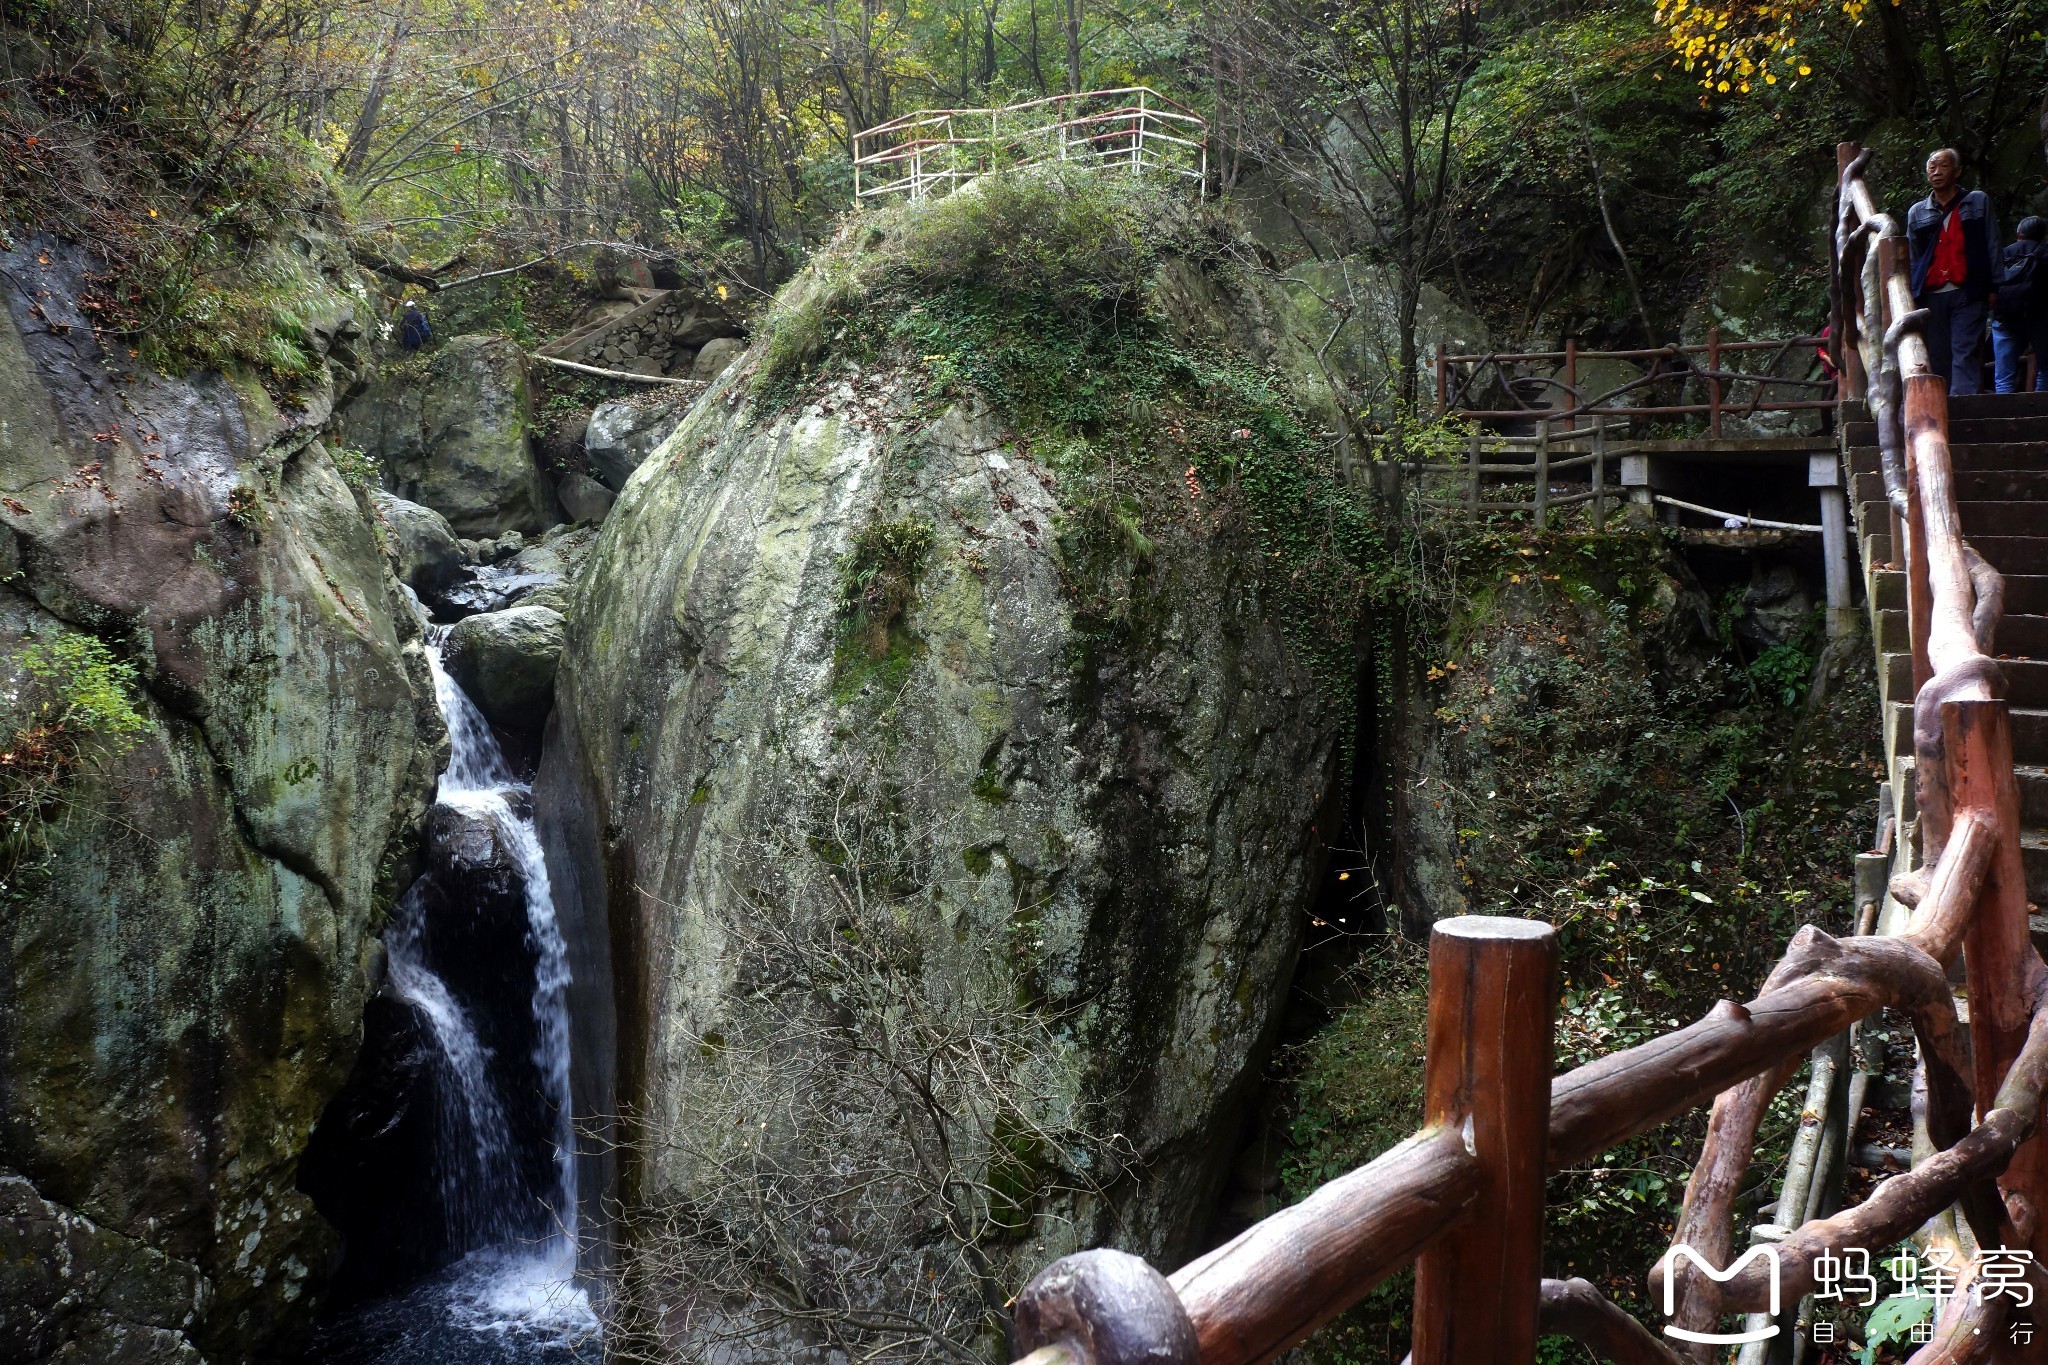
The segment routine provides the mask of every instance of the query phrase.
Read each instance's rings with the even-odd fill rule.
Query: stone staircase
[[[2031,902],[2048,906],[2048,394],[1970,396],[1951,400],[1949,432],[1964,537],[2005,577],[2005,615],[1994,644],[2009,686],[2015,762],[2022,802],[2022,840]],[[1917,865],[1912,775],[1912,673],[1905,573],[1891,567],[1892,540],[1873,422],[1861,402],[1844,404],[1842,426],[1874,641],[1898,840],[1894,872]],[[2033,921],[2038,942],[2048,925],[2038,917]],[[1887,919],[1899,912],[1887,902]]]

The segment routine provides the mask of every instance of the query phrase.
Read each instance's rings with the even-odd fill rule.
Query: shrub
[[[360,449],[347,446],[337,445],[329,449],[330,458],[343,481],[355,492],[368,492],[379,486],[383,472],[379,460]]]
[[[27,646],[20,659],[32,683],[10,734],[0,754],[0,895],[13,892],[22,862],[44,843],[44,832],[69,777],[84,763],[125,752],[150,725],[136,704],[136,674],[133,666],[116,658],[104,643],[89,635],[67,631]]]

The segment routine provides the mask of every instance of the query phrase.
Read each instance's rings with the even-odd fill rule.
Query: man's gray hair
[[[1941,147],[1930,153],[1927,159],[1930,162],[1941,157],[1947,157],[1960,171],[1961,163],[1960,154],[1952,147]]]

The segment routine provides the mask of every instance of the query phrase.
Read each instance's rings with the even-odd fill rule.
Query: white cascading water
[[[442,628],[430,628],[428,654],[438,702],[451,739],[450,761],[439,780],[436,801],[488,822],[523,880],[529,945],[538,960],[531,1004],[535,1026],[534,1068],[556,1114],[551,1231],[543,1238],[521,1238],[520,1183],[504,1106],[485,1067],[488,1057],[463,1009],[423,960],[418,920],[402,914],[386,936],[390,979],[402,996],[419,1010],[441,1051],[444,1072],[457,1094],[444,1096],[440,1124],[441,1184],[456,1244],[474,1249],[445,1283],[445,1305],[459,1326],[494,1334],[534,1335],[559,1342],[585,1339],[597,1326],[587,1292],[575,1284],[577,1199],[569,1074],[570,1052],[566,991],[571,978],[542,850],[529,815],[530,788],[516,779],[484,717],[441,665]]]

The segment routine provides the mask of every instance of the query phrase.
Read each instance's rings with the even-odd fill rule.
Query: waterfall
[[[487,821],[517,868],[524,889],[529,944],[536,956],[535,980],[530,1003],[537,1034],[531,1060],[545,1088],[554,1114],[553,1158],[556,1180],[551,1200],[554,1225],[548,1240],[566,1244],[573,1258],[577,1201],[569,1069],[570,1039],[566,1000],[570,976],[565,945],[560,933],[544,856],[530,814],[530,788],[515,779],[484,717],[441,665],[438,632],[428,652],[436,693],[451,739],[450,761],[437,790],[437,802]]]

